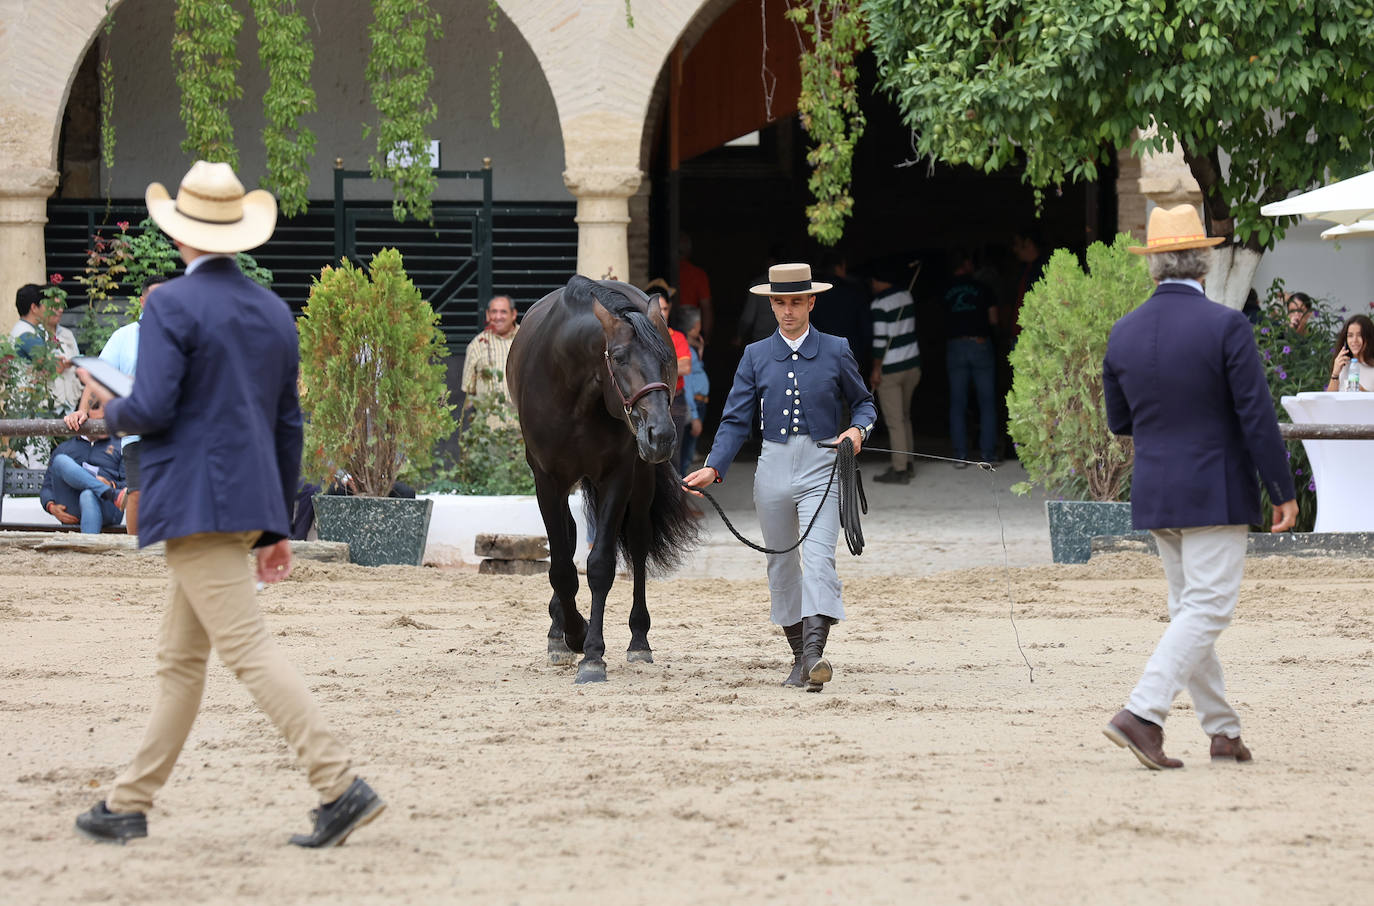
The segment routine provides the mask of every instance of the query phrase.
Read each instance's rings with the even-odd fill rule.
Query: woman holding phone
[[[1343,342],[1338,349],[1330,371],[1330,375],[1326,391],[1346,390],[1351,359],[1359,362],[1358,389],[1365,392],[1374,391],[1374,322],[1367,315],[1357,314],[1346,320],[1339,335]]]

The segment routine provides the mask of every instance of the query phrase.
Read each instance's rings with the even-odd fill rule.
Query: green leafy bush
[[[1075,255],[1065,249],[1054,252],[1041,279],[1026,296],[1020,314],[1021,333],[1010,358],[1014,374],[1012,389],[1007,398],[1012,439],[1030,480],[1013,486],[1015,493],[1026,494],[1034,484],[1068,499],[1128,500],[1134,451],[1130,439],[1117,437],[1108,431],[1103,398],[1102,364],[1112,324],[1147,299],[1154,288],[1143,259],[1126,251],[1135,242],[1128,234],[1119,234],[1111,246],[1095,242],[1086,252],[1087,270],[1081,269]]]
[[[1301,392],[1325,390],[1332,367],[1340,328],[1348,314],[1343,310],[1334,313],[1320,300],[1313,300],[1313,308],[1302,333],[1291,328],[1288,320],[1282,282],[1276,280],[1270,287],[1255,334],[1276,414],[1280,422],[1291,421],[1281,403],[1281,397]],[[1286,441],[1299,509],[1295,531],[1311,531],[1314,525],[1317,507],[1316,489],[1302,440]],[[1261,484],[1263,518],[1271,512],[1272,502]],[[1268,525],[1256,527],[1268,531]]]
[[[459,428],[460,454],[457,462],[443,461],[424,485],[425,492],[479,495],[529,495],[535,492],[534,477],[525,458],[525,448],[514,409],[502,394],[492,393],[476,397],[473,407]],[[483,381],[504,381],[504,376],[499,369],[483,368],[478,373]]]
[[[64,413],[53,392],[53,385],[57,372],[58,347],[50,344],[34,348],[29,360],[20,355],[14,340],[7,336],[0,336],[0,419],[48,419],[61,417]],[[23,457],[40,467],[44,465],[61,438],[0,436],[0,457],[11,459]]]
[[[454,426],[445,378],[446,345],[435,313],[405,273],[401,254],[396,249],[383,249],[374,256],[366,272],[345,259],[339,267],[325,267],[314,283],[299,325],[301,350],[302,404],[306,417],[304,475],[327,488],[341,469],[356,480],[359,495],[387,496],[398,477],[412,480],[431,465],[436,441],[452,433]]]

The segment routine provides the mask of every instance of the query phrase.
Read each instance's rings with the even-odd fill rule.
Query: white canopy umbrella
[[[1374,235],[1374,220],[1362,220],[1355,223],[1331,227],[1320,234],[1322,239],[1329,240],[1337,240],[1352,236]]]
[[[1346,225],[1374,217],[1374,171],[1372,171],[1276,202],[1264,205],[1261,209],[1262,214],[1268,216],[1304,216],[1310,219],[1325,220]]]

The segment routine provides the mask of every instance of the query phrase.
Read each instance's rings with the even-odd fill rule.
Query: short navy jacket
[[[760,419],[764,440],[784,444],[795,429],[792,412],[799,398],[811,438],[830,441],[853,424],[868,432],[877,418],[873,399],[859,374],[858,365],[846,340],[811,329],[794,354],[779,332],[745,347],[706,464],[716,470],[722,479],[749,434],[752,419]]]
[[[1294,484],[1250,322],[1240,312],[1211,301],[1195,287],[1165,282],[1139,307],[1119,320],[1111,331],[1103,366],[1105,406],[1111,432],[1133,437],[1132,522],[1136,530],[1259,523],[1261,518],[1257,469],[1274,503],[1294,499]]]
[[[231,259],[210,259],[190,274],[168,281],[150,297],[140,327],[137,376],[131,396],[106,404],[106,423],[116,434],[141,434],[139,545],[205,532],[264,532],[259,545],[289,537],[289,511],[297,489],[302,449],[302,420],[297,397],[298,341],[292,312],[278,296],[244,276]]]

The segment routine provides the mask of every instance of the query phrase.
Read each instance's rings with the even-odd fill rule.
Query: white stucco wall
[[[1304,222],[1289,229],[1281,242],[1262,258],[1253,285],[1262,296],[1276,277],[1283,280],[1288,291],[1303,291],[1316,298],[1325,299],[1336,311],[1343,307],[1351,314],[1370,311],[1370,305],[1374,300],[1374,236],[1352,237],[1338,243],[1320,239],[1320,233],[1336,224],[1322,222]]]
[[[487,3],[477,0],[433,0],[446,35],[432,56],[436,76],[430,93],[440,112],[430,134],[441,141],[441,165],[447,169],[479,169],[483,157],[493,157],[495,198],[502,200],[569,200],[562,178],[564,155],[557,109],[540,65],[516,27],[503,14],[494,36],[486,28]],[[191,161],[179,148],[183,134],[170,49],[173,28],[171,4],[160,0],[137,0],[119,5],[111,53],[115,77],[116,164],[111,175],[114,197],[138,197],[150,181],[165,181],[172,189]],[[365,77],[369,45],[370,4],[364,0],[332,0],[327,4],[302,4],[315,40],[313,79],[319,109],[305,120],[318,137],[311,169],[311,199],[332,198],[334,158],[342,157],[347,169],[366,169],[368,153],[376,146],[362,137],[362,123],[376,120]],[[257,185],[265,172],[265,153],[261,140],[261,97],[268,79],[258,59],[256,28],[247,0],[233,0],[245,19],[238,43],[239,81],[244,96],[231,109],[244,184]],[[489,68],[498,50],[502,50],[501,127],[494,130],[490,122]],[[391,197],[388,184],[350,183],[349,197]],[[441,184],[439,197],[476,198],[474,183],[465,190]]]

